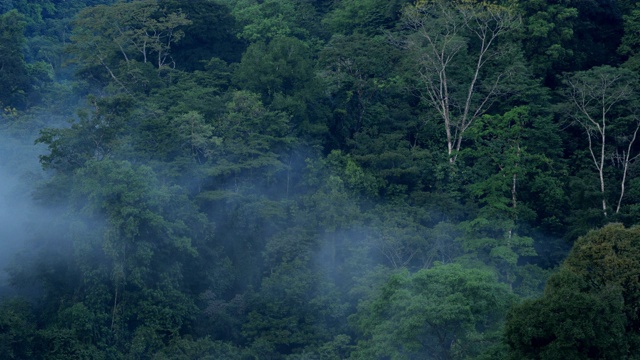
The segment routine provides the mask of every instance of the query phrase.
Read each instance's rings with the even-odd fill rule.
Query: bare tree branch
[[[403,45],[417,57],[419,79],[425,91],[420,96],[437,111],[444,123],[449,161],[454,164],[461,149],[464,134],[474,121],[487,111],[500,94],[497,90],[504,80],[509,71],[505,66],[492,75],[486,75],[484,69],[494,61],[505,57],[506,53],[500,51],[497,40],[520,25],[520,20],[511,9],[499,6],[456,1],[434,0],[419,3],[406,9],[403,17],[405,28],[412,32]],[[468,79],[463,80],[466,90],[462,92],[452,89],[453,83],[452,74],[455,70],[468,66],[464,61],[467,54],[473,58],[472,73]],[[481,82],[493,84],[485,92],[480,86]]]

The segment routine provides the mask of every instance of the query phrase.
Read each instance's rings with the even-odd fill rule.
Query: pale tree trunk
[[[640,154],[633,157],[631,157],[632,148],[637,138],[637,134],[640,129],[640,122],[638,122],[634,131],[632,138],[629,143],[626,153],[623,154],[623,177],[621,181],[621,190],[616,209],[616,213],[619,213],[625,192],[625,185],[628,172],[630,164],[636,160],[640,155]]]
[[[504,57],[506,53],[500,53],[495,49],[498,38],[516,28],[520,21],[510,9],[493,5],[470,4],[442,0],[407,8],[403,17],[406,27],[414,32],[404,46],[417,53],[419,65],[419,76],[424,88],[419,90],[420,96],[437,111],[444,123],[448,157],[451,164],[455,163],[462,146],[464,134],[476,119],[483,115],[491,106],[498,96],[498,88],[509,69],[504,68],[498,69],[497,73],[488,79],[482,79],[489,85],[487,90],[481,93],[478,86],[482,76],[482,72],[489,60]],[[474,38],[480,46],[475,49],[470,49],[474,58],[473,73],[465,82],[466,91],[452,99],[450,74],[456,67],[467,66],[457,62],[461,52],[469,46],[468,40]]]
[[[596,155],[596,151],[594,148],[592,131],[587,128],[587,134],[589,145],[589,151],[595,166],[598,172],[599,181],[600,185],[600,189],[602,200],[602,207],[603,213],[606,218],[607,214],[607,210],[604,173],[605,152],[606,140],[605,136],[606,134],[606,122],[603,116],[603,122],[601,127],[600,124],[596,124],[600,137],[600,151],[599,156]]]
[[[518,219],[517,212],[517,203],[518,205],[517,196],[517,186],[518,174],[517,170],[519,167],[519,161],[521,153],[521,149],[519,144],[517,144],[517,155],[518,163],[517,161],[514,167],[515,169],[512,176],[511,195],[512,202],[513,218],[514,224],[513,222],[514,228]],[[508,230],[508,237],[510,240],[513,236],[514,231],[513,228]]]
[[[622,102],[629,100],[632,95],[631,82],[624,79],[625,73],[609,67],[600,67],[582,73],[578,73],[566,81],[569,86],[568,96],[577,111],[572,114],[573,119],[583,127],[587,136],[589,153],[597,171],[601,196],[601,205],[603,214],[606,218],[609,214],[607,203],[605,171],[606,149],[608,145],[607,130],[612,108]],[[616,209],[618,213],[624,196],[626,178],[629,165],[636,157],[631,158],[630,155],[640,124],[635,129],[632,139],[629,143],[627,151],[623,161],[623,178],[621,184],[621,192]]]
[[[598,175],[600,187],[602,206],[602,210],[605,217],[608,216],[607,209],[605,185],[604,172],[606,141],[606,128],[607,124],[606,119],[606,112],[603,107],[601,123],[596,122],[586,110],[581,110],[589,122],[579,121],[586,130],[588,141],[590,154],[595,167],[598,172]],[[600,144],[599,155],[596,151],[593,140],[594,134],[593,136],[594,129],[598,133],[600,140]]]
[[[608,215],[607,212],[606,196],[605,187],[604,172],[605,150],[606,138],[605,140],[606,132],[606,124],[604,114],[603,116],[603,125],[601,135],[600,162],[598,167],[597,163],[596,166],[598,169],[601,189],[603,213],[605,217]]]

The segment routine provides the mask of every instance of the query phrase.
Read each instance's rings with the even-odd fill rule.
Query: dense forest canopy
[[[639,312],[640,126],[640,2],[625,0],[556,1],[478,0],[131,0],[0,0],[0,307],[0,358],[18,359],[632,359],[640,351]]]

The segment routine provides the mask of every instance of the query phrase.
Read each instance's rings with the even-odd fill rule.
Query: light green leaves
[[[492,271],[476,269],[466,269],[456,263],[448,265],[438,265],[431,269],[421,270],[414,274],[403,271],[392,275],[374,299],[361,303],[358,313],[352,319],[364,336],[354,354],[356,359],[375,358],[408,359],[418,358],[427,359],[440,359],[444,358],[463,359],[478,355],[499,341],[498,333],[500,320],[513,299],[506,285],[498,283]]]
[[[145,72],[149,66],[159,75],[162,71],[175,68],[170,50],[172,45],[180,40],[185,35],[180,28],[191,23],[184,14],[177,12],[167,13],[153,0],[130,2],[120,2],[110,6],[101,5],[84,9],[77,16],[72,41],[69,50],[85,69],[94,66],[102,69],[107,78],[123,89],[129,91],[135,88],[146,88],[151,80]]]

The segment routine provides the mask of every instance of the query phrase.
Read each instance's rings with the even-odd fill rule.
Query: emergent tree
[[[403,15],[403,25],[410,32],[403,45],[414,55],[418,72],[418,93],[425,102],[436,110],[444,122],[449,162],[454,164],[461,148],[464,134],[476,119],[485,114],[503,92],[502,88],[513,67],[513,61],[504,61],[513,56],[506,36],[520,25],[520,20],[511,7],[466,0],[447,1],[441,0],[424,0],[406,8]]]
[[[588,142],[588,150],[598,174],[601,196],[603,216],[608,216],[605,169],[608,160],[622,169],[622,177],[620,181],[620,192],[615,213],[619,213],[625,193],[625,185],[630,167],[640,156],[640,152],[634,148],[640,126],[640,117],[638,113],[638,80],[634,73],[625,69],[614,68],[609,66],[604,66],[591,69],[587,71],[575,73],[565,79],[566,88],[565,95],[571,107],[570,118],[584,129]]]

